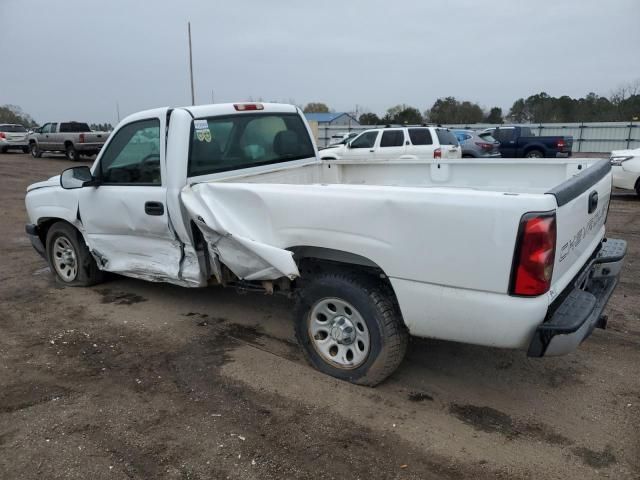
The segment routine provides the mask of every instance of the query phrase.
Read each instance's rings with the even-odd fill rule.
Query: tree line
[[[608,97],[602,96],[592,92],[581,98],[572,98],[568,96],[553,97],[544,92],[515,100],[508,112],[504,114],[502,108],[496,106],[488,109],[483,109],[478,103],[466,100],[459,100],[452,96],[437,99],[431,107],[423,112],[418,108],[404,104],[397,105],[388,109],[384,115],[380,116],[375,113],[367,112],[359,114],[357,119],[361,125],[410,124],[432,123],[441,124],[473,124],[480,123],[501,124],[506,122],[513,123],[536,123],[618,121],[640,121],[640,79],[618,89]],[[330,112],[329,106],[320,102],[311,102],[304,107],[304,112]]]

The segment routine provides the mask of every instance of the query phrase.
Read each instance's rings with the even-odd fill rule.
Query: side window
[[[398,147],[404,145],[404,130],[387,130],[383,132],[380,144],[380,147]]]
[[[514,136],[514,129],[503,128],[499,128],[495,130],[494,137],[499,141],[504,143],[513,140]]]
[[[375,144],[376,139],[378,135],[378,131],[369,131],[371,132],[366,132],[362,134],[351,142],[351,148],[372,148]]]
[[[41,129],[41,133],[49,133],[50,131],[51,124],[50,123],[46,123]]]
[[[57,123],[51,123],[49,126],[49,133],[55,133],[57,129]]]
[[[432,137],[430,131],[426,128],[409,128],[408,131],[411,142],[414,145],[432,145],[433,143]]]
[[[131,123],[121,128],[110,142],[101,159],[100,168],[103,183],[112,184],[132,184],[161,185],[160,166],[160,124],[158,119],[149,119]]]

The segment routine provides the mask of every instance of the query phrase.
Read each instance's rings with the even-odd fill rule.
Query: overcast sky
[[[0,104],[17,104],[39,122],[70,119],[92,122],[116,121],[116,101],[122,116],[149,107],[190,104],[187,46],[187,20],[192,23],[196,103],[210,103],[213,89],[216,103],[252,98],[297,102],[323,101],[336,111],[354,110],[356,105],[379,114],[401,102],[426,110],[439,97],[450,96],[479,102],[483,107],[500,106],[507,110],[515,99],[542,91],[555,95],[583,96],[590,91],[606,95],[621,84],[640,78],[640,0],[452,0],[349,0],[226,0],[155,0],[0,0]]]

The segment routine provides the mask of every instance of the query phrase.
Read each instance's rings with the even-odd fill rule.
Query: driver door
[[[169,223],[166,204],[166,181],[165,156],[164,127],[166,115],[159,114],[158,117],[137,120],[124,125],[114,133],[100,155],[93,169],[93,175],[98,178],[99,186],[80,189],[79,215],[85,231],[88,245],[105,270],[148,280],[169,281],[178,279],[181,250]]]

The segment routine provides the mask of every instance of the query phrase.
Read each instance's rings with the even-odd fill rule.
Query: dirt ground
[[[391,378],[374,389],[344,383],[318,373],[304,362],[294,341],[290,300],[215,288],[192,290],[116,277],[94,288],[63,288],[55,283],[44,261],[33,251],[24,233],[26,185],[58,173],[71,164],[59,156],[36,159],[20,154],[0,154],[0,218],[4,243],[0,265],[0,479],[134,479],[424,478],[428,479],[499,478],[640,478],[640,200],[633,194],[616,194],[608,220],[608,235],[625,239],[630,243],[622,280],[608,307],[609,329],[599,330],[573,354],[562,358],[530,359],[522,353],[436,341],[413,340],[405,362]]]

